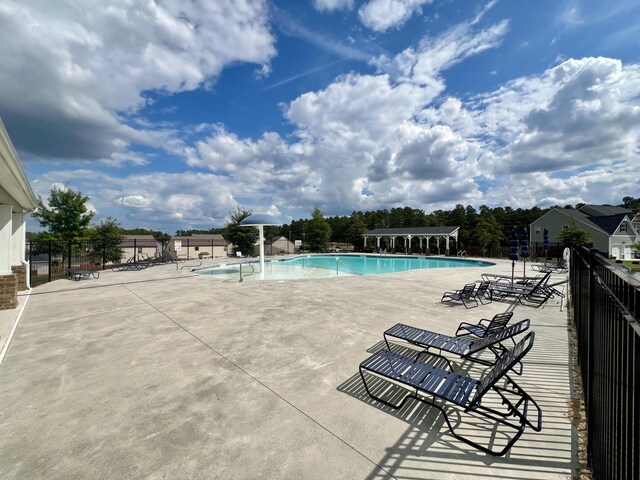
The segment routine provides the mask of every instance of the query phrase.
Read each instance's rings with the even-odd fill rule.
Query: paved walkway
[[[0,371],[0,479],[46,478],[55,479],[219,478],[360,479],[569,478],[576,468],[575,432],[568,417],[571,395],[566,314],[554,300],[541,309],[515,306],[514,321],[530,317],[537,341],[527,357],[521,383],[544,409],[544,427],[541,433],[527,431],[507,456],[495,459],[477,451],[451,437],[438,411],[414,400],[396,412],[368,398],[358,374],[358,364],[382,345],[382,331],[399,321],[452,335],[460,321],[487,318],[514,306],[499,302],[468,310],[438,302],[443,292],[480,278],[482,271],[510,273],[510,262],[502,261],[496,267],[422,270],[388,275],[279,282],[226,282],[198,276],[170,265],[129,272],[104,272],[98,280],[60,280],[34,289]],[[474,417],[463,416],[461,430],[482,440],[492,439],[492,429]],[[496,443],[505,441],[502,430],[495,433]]]

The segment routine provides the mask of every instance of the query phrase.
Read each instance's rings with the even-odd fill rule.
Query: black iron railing
[[[571,268],[571,293],[578,344],[578,354],[584,389],[588,428],[588,441],[589,463],[596,479],[640,479],[640,281],[591,249],[577,247],[572,249]]]
[[[48,240],[27,241],[25,256],[30,266],[30,286],[37,286],[66,276],[68,268],[80,268],[88,270],[99,270],[104,268],[104,249],[102,243],[82,240],[68,240],[64,241]]]
[[[76,268],[86,270],[103,270],[119,263],[124,262],[131,257],[142,260],[140,250],[149,247],[149,241],[131,239],[112,246],[106,241],[72,240],[35,240],[26,242],[26,248],[25,257],[30,266],[30,285],[34,287],[57,279],[66,277],[68,269]],[[158,251],[164,251],[164,244],[158,244],[158,248],[154,247],[142,255],[149,256],[155,256]]]

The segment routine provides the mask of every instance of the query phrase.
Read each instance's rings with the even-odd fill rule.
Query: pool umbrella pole
[[[265,214],[254,214],[256,215],[251,215],[240,222],[240,226],[253,226],[258,228],[259,232],[259,251],[260,275],[262,280],[264,280],[264,232],[263,230],[265,225],[281,225],[281,223],[273,216]]]
[[[258,226],[259,234],[259,262],[261,275],[261,279],[264,279],[264,228],[263,224]]]
[[[529,247],[528,242],[528,238],[527,229],[528,228],[524,227],[523,232],[521,239],[521,256],[523,260],[523,276],[526,276],[526,258],[530,257],[528,248]]]
[[[511,234],[510,247],[511,247],[510,252],[509,259],[512,260],[512,286],[514,283],[514,277],[515,263],[518,259],[518,236],[517,227],[513,226]]]

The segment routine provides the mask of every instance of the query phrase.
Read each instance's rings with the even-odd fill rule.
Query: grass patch
[[[640,272],[640,259],[635,259],[637,260],[621,260],[620,262],[624,265],[629,268],[633,271],[637,271]]]
[[[616,259],[615,263],[624,265],[633,271],[640,271],[640,259],[634,259],[626,260]]]

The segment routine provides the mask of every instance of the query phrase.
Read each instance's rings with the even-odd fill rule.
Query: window
[[[194,249],[195,247],[195,251],[199,251],[199,246],[195,246]]]
[[[567,225],[562,225],[562,230],[565,231],[569,229],[569,226]]]
[[[539,235],[541,232],[541,228],[540,226],[536,226],[535,228],[534,226],[534,234]]]
[[[620,232],[627,232],[627,226],[626,222],[625,222],[620,225]]]

